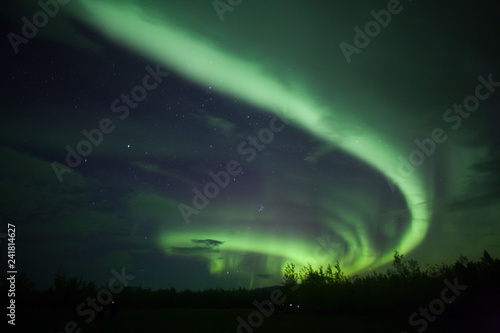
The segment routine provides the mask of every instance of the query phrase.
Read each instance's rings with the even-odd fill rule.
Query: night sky
[[[37,15],[38,32],[23,27],[42,7],[35,2],[2,6],[2,78],[0,135],[2,204],[0,233],[7,233],[7,222],[16,225],[16,265],[44,289],[50,286],[57,271],[105,284],[114,268],[135,276],[130,285],[157,288],[261,287],[279,284],[285,263],[325,265],[339,261],[346,274],[362,274],[389,264],[395,249],[424,264],[452,262],[461,254],[477,260],[486,249],[493,257],[500,257],[500,139],[499,130],[500,94],[499,3],[494,1],[464,1],[441,3],[426,1],[344,1],[248,1],[216,2],[196,0],[140,1],[73,0],[48,9],[54,15]],[[7,259],[2,243],[2,262]]]

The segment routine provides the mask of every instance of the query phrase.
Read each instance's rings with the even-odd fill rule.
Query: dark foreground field
[[[360,332],[392,332],[399,333],[404,331],[415,332],[422,326],[410,327],[408,323],[408,317],[374,316],[353,316],[315,315],[296,313],[284,313],[275,311],[269,318],[265,318],[260,326],[248,330],[244,328],[238,331],[237,317],[247,318],[255,309],[235,309],[231,310],[215,309],[122,309],[115,319],[107,318],[94,320],[88,324],[79,321],[80,332],[118,332],[125,333],[132,332],[143,333],[166,332],[172,333],[201,332],[228,332],[263,332],[306,332],[347,332],[351,333]],[[488,320],[471,317],[458,317],[447,315],[446,311],[433,322],[429,324],[425,332],[485,332],[500,332],[500,327],[494,328],[491,316]],[[18,324],[26,324],[29,320],[29,329],[22,332],[65,332],[64,326],[71,318],[71,313],[38,311],[38,313],[32,313],[29,318],[18,318]],[[78,333],[77,329],[72,332]]]

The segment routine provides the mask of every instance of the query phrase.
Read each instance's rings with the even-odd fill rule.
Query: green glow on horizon
[[[404,179],[397,174],[398,155],[407,156],[407,148],[396,146],[397,139],[390,145],[380,143],[375,129],[352,116],[339,112],[344,107],[330,103],[325,96],[317,96],[312,93],[303,93],[313,89],[300,89],[303,85],[300,77],[296,77],[285,85],[282,81],[270,75],[266,69],[272,66],[271,56],[257,64],[248,60],[229,49],[218,49],[194,32],[171,24],[167,16],[161,21],[150,17],[140,9],[140,2],[136,5],[127,3],[113,4],[102,1],[79,1],[84,10],[76,13],[80,18],[100,29],[103,33],[146,56],[160,61],[171,70],[197,82],[201,85],[211,85],[218,91],[231,96],[235,96],[248,103],[269,111],[286,106],[294,126],[300,127],[324,141],[335,145],[372,166],[394,181],[404,195],[411,214],[411,225],[394,248],[404,253],[411,251],[424,239],[430,223],[431,211],[424,203],[430,200],[430,192],[418,167],[411,177]],[[276,235],[250,234],[238,234],[226,239],[220,250],[238,253],[255,252],[279,257],[282,263],[290,261],[300,264],[305,258],[312,257],[317,244],[314,239],[281,239]],[[373,247],[361,220],[346,213],[344,220],[349,222],[352,228],[342,227],[338,228],[335,221],[329,222],[351,247],[360,250],[357,254],[352,252],[344,259],[355,261],[344,270],[350,274],[372,265],[380,265],[392,260],[392,250],[377,258],[370,256]],[[170,232],[160,237],[160,244],[167,248],[173,246],[192,246],[191,239],[225,239],[220,231],[184,231]],[[221,263],[216,260],[217,253],[204,254],[211,262],[211,272],[220,274],[230,262]],[[351,128],[346,131],[346,121],[350,121]]]

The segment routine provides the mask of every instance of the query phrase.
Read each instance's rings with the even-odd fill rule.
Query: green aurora
[[[343,237],[351,249],[358,249],[357,259],[345,270],[350,273],[356,272],[372,265],[376,266],[390,261],[394,250],[398,249],[405,254],[420,244],[427,232],[433,214],[425,203],[432,200],[432,190],[421,169],[410,177],[404,178],[398,174],[399,155],[407,155],[407,148],[403,146],[381,144],[379,131],[343,109],[342,105],[310,91],[299,75],[289,75],[285,83],[272,75],[272,66],[279,60],[269,57],[260,59],[258,64],[242,55],[237,54],[237,50],[214,46],[195,29],[190,29],[189,24],[175,24],[168,14],[163,17],[152,16],[143,9],[142,3],[123,3],[118,5],[100,1],[80,1],[84,10],[79,11],[80,18],[99,28],[105,34],[150,58],[155,59],[201,85],[210,85],[222,93],[239,98],[264,110],[277,110],[282,105],[289,113],[293,126],[299,126],[311,134],[334,146],[341,148],[382,172],[397,185],[405,197],[411,216],[411,223],[398,242],[378,258],[368,255],[374,251],[373,243],[363,227],[363,221],[355,218],[343,220],[353,227],[337,229],[337,221],[324,221],[326,225]],[[314,241],[297,239],[277,239],[276,235],[261,236],[249,234],[237,234],[223,244],[224,251],[265,253],[269,255],[268,270],[275,262],[276,256],[283,266],[287,262],[306,263],[317,245]],[[191,243],[191,239],[204,239],[208,231],[198,230],[193,232],[167,232],[159,238],[165,248],[187,246]],[[235,261],[227,258],[223,264],[213,264],[210,271],[217,273],[234,269]],[[209,232],[215,239],[225,239],[223,230]],[[248,26],[249,22],[241,20],[239,25]],[[390,143],[398,141],[386,138]],[[208,258],[213,262],[218,262],[213,258]],[[327,265],[326,261],[317,264]]]
[[[210,1],[135,1],[75,0],[65,6],[57,25],[48,26],[39,37],[99,55],[105,60],[107,54],[92,35],[123,47],[142,60],[132,81],[142,77],[144,66],[159,64],[174,75],[266,116],[244,130],[232,119],[233,113],[245,116],[248,109],[236,109],[227,114],[211,114],[193,103],[189,106],[190,128],[152,129],[130,119],[117,123],[117,129],[141,138],[132,144],[141,154],[128,150],[129,137],[115,133],[89,157],[105,163],[126,156],[136,173],[171,178],[183,185],[171,191],[131,183],[110,173],[88,176],[76,168],[59,188],[45,195],[54,207],[75,191],[89,193],[109,179],[127,185],[127,195],[117,196],[121,205],[100,211],[90,211],[79,207],[80,196],[70,202],[77,218],[66,212],[51,230],[70,245],[73,234],[90,235],[102,229],[111,232],[130,220],[136,220],[131,236],[120,235],[118,243],[131,245],[130,253],[117,248],[106,255],[113,262],[133,266],[131,257],[138,253],[148,256],[152,251],[137,235],[145,225],[155,231],[148,235],[161,250],[165,261],[195,263],[206,268],[215,281],[238,275],[235,283],[254,288],[278,283],[285,264],[323,266],[339,261],[346,274],[364,273],[390,263],[395,250],[432,262],[456,258],[459,249],[468,255],[499,243],[500,229],[495,222],[499,212],[497,183],[498,151],[490,114],[499,98],[496,92],[455,130],[443,116],[446,110],[473,93],[480,76],[499,80],[492,58],[482,59],[469,48],[461,55],[469,65],[448,56],[462,47],[460,43],[444,45],[440,37],[424,39],[441,27],[439,19],[422,28],[418,17],[428,12],[431,5],[402,1],[403,10],[348,64],[338,45],[344,41],[352,44],[355,26],[370,21],[369,11],[383,9],[387,2],[354,6],[325,2],[315,5],[294,1],[244,1],[220,18]],[[244,172],[186,224],[178,205],[191,205],[192,189],[231,159],[241,162]],[[48,149],[53,157],[74,139],[70,130],[47,122],[47,132],[52,131],[52,139],[41,138],[36,120],[26,125],[21,117],[2,129],[7,143],[31,140],[36,148]],[[245,162],[246,156],[216,153],[214,157],[191,147],[210,141],[237,151],[238,143],[267,126],[275,114],[285,127],[252,162]],[[447,141],[435,144],[435,151],[409,173],[403,163],[418,146],[414,141],[427,142],[436,128],[441,128]],[[40,169],[48,160],[2,145],[2,151],[14,161]],[[33,190],[29,195],[14,194],[6,203],[14,208],[19,200],[34,203],[19,214],[23,220],[40,210]],[[175,268],[192,275],[184,285],[198,285],[195,271],[180,264]],[[163,161],[176,159],[186,160],[186,168],[166,167]],[[8,170],[11,180],[31,171],[11,166]],[[77,135],[80,128],[90,128],[97,122],[87,119],[73,128]],[[95,119],[109,112],[107,98]],[[208,137],[201,134],[206,127],[219,129]],[[5,179],[5,189],[17,189],[16,183]],[[299,133],[310,145],[303,153]],[[274,172],[286,180],[287,187],[275,180]],[[166,137],[176,147],[161,148]],[[46,229],[39,224],[31,230],[34,234]],[[147,160],[143,152],[158,156],[157,160]],[[209,157],[219,161],[208,168]],[[284,140],[289,144],[278,156]],[[124,83],[120,92],[132,85]],[[44,174],[40,179],[55,178]]]

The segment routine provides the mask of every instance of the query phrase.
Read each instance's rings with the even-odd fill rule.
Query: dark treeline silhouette
[[[167,289],[155,290],[133,287],[126,287],[119,293],[113,295],[113,303],[106,306],[109,319],[120,315],[118,309],[143,308],[212,308],[229,309],[254,307],[253,301],[261,302],[269,299],[272,291],[278,287],[286,297],[286,304],[276,307],[276,311],[290,312],[290,304],[293,304],[294,313],[336,314],[409,315],[421,306],[428,306],[432,300],[440,298],[443,290],[448,287],[445,282],[467,286],[455,300],[446,306],[446,312],[458,315],[466,312],[469,317],[472,311],[477,312],[499,311],[500,297],[500,259],[493,259],[485,250],[482,258],[474,263],[461,255],[454,264],[444,264],[429,266],[424,269],[414,260],[408,260],[396,251],[392,265],[385,273],[375,272],[362,276],[346,276],[342,271],[339,263],[315,270],[309,265],[297,270],[293,264],[288,264],[284,272],[282,286],[271,287],[249,290],[240,288],[231,290],[213,289],[198,291]],[[73,310],[89,297],[95,298],[98,292],[107,285],[99,287],[93,282],[88,282],[58,273],[51,288],[44,291],[35,291],[33,282],[24,274],[20,275],[17,284],[17,298],[20,303],[37,307]]]
[[[431,301],[442,298],[442,292],[446,299],[453,298],[454,294],[448,284],[466,286],[465,290],[458,289],[459,295],[449,302],[445,307],[466,310],[481,311],[490,311],[494,309],[499,309],[500,293],[500,260],[494,259],[485,251],[481,260],[474,262],[461,255],[454,264],[433,265],[423,269],[416,260],[406,260],[403,255],[395,251],[392,266],[384,273],[376,272],[360,277],[356,276],[352,277],[345,276],[341,270],[338,263],[332,268],[329,264],[325,270],[322,266],[316,271],[309,265],[296,272],[294,265],[289,263],[286,267],[284,277],[284,287],[287,298],[290,302],[299,304],[304,311],[318,313],[355,314],[409,315],[422,307],[428,306]]]

